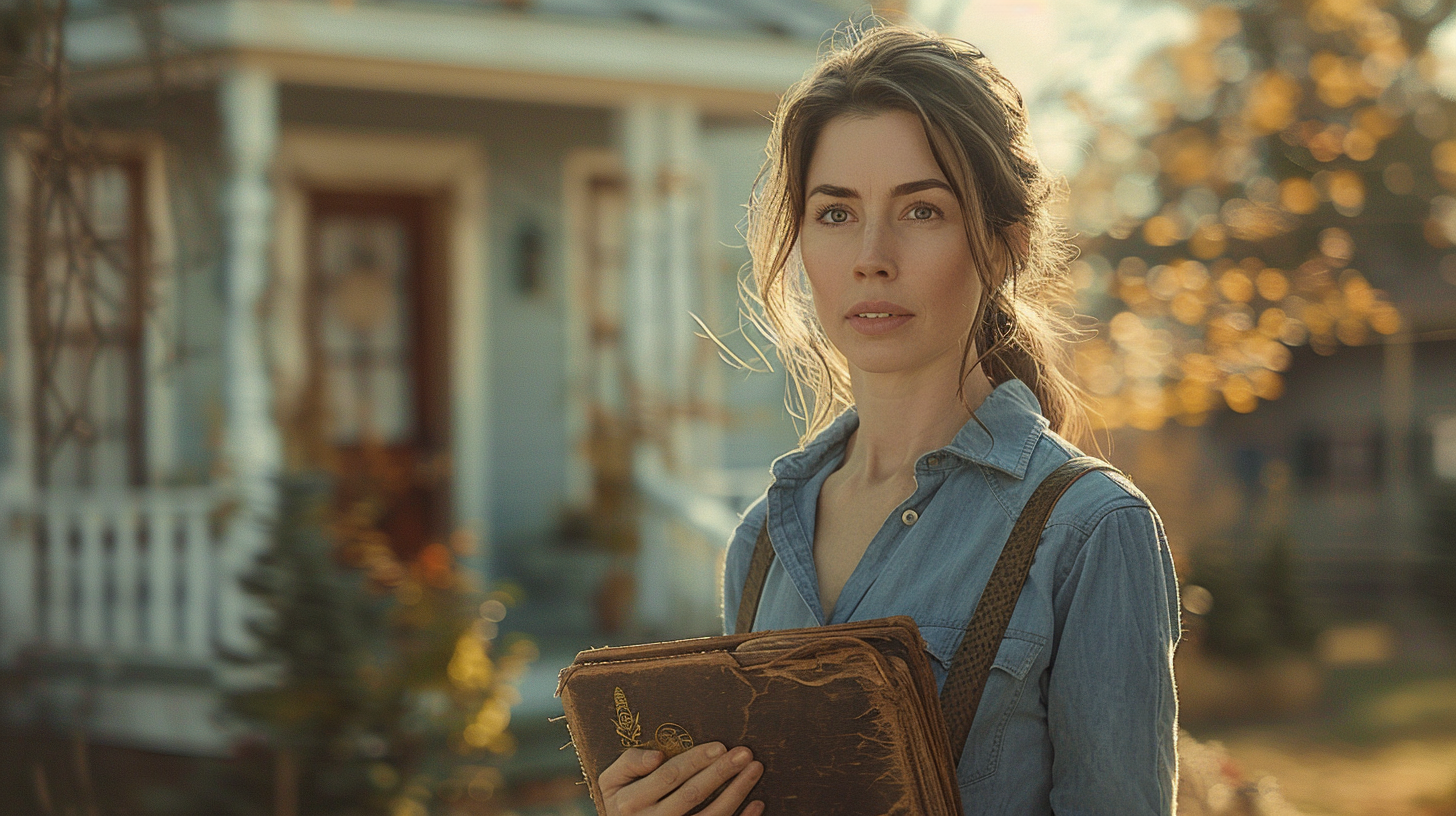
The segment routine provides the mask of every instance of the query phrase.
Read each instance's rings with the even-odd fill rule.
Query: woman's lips
[[[896,304],[883,301],[857,303],[847,311],[845,318],[856,331],[865,335],[880,335],[894,330],[902,326],[915,316],[910,311]]]

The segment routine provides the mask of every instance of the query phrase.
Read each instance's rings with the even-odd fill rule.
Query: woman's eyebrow
[[[939,179],[929,178],[920,180],[902,183],[891,190],[891,197],[899,197],[930,189],[942,189],[948,192],[953,192],[947,183]],[[806,198],[821,194],[837,198],[851,198],[856,199],[860,197],[859,193],[853,189],[836,185],[826,184],[821,184],[811,190]]]
[[[806,198],[821,194],[838,198],[859,198],[858,192],[849,188],[827,184],[821,184],[811,190]]]
[[[911,194],[929,189],[942,189],[948,192],[953,192],[947,183],[939,179],[930,178],[904,183],[896,186],[891,193],[892,197],[898,197]]]

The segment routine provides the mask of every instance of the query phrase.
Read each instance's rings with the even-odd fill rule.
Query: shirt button
[[[926,464],[930,467],[934,467],[938,465],[940,461],[940,457],[937,455],[932,455],[926,460]]]
[[[901,514],[902,522],[907,526],[913,526],[917,521],[920,515],[913,509],[907,509]]]

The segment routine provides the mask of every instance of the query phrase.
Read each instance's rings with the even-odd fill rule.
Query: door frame
[[[584,512],[593,503],[593,471],[588,452],[590,427],[589,408],[592,397],[587,392],[591,347],[589,322],[586,318],[590,305],[585,291],[588,259],[582,235],[589,212],[588,183],[594,177],[608,175],[626,178],[624,166],[618,151],[608,148],[580,148],[569,153],[563,163],[563,192],[565,231],[565,334],[566,396],[565,428],[568,454],[565,471],[564,498],[569,509]]]
[[[443,200],[443,270],[448,277],[448,375],[451,528],[472,536],[475,547],[471,560],[481,571],[489,562],[490,505],[488,499],[492,470],[490,456],[491,389],[489,335],[489,273],[484,236],[488,234],[485,155],[475,139],[309,127],[285,127],[281,133],[275,182],[276,210],[275,275],[270,300],[270,356],[274,373],[276,416],[288,416],[301,399],[309,372],[304,334],[307,302],[309,192],[318,190],[438,195]]]

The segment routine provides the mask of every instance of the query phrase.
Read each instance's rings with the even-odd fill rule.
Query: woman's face
[[[961,208],[935,160],[919,118],[909,112],[891,111],[868,116],[841,115],[827,123],[819,137],[806,175],[806,208],[800,246],[818,317],[830,341],[847,359],[853,372],[881,373],[925,371],[952,367],[951,378],[958,379],[964,343],[977,310],[982,288],[963,224]]]

